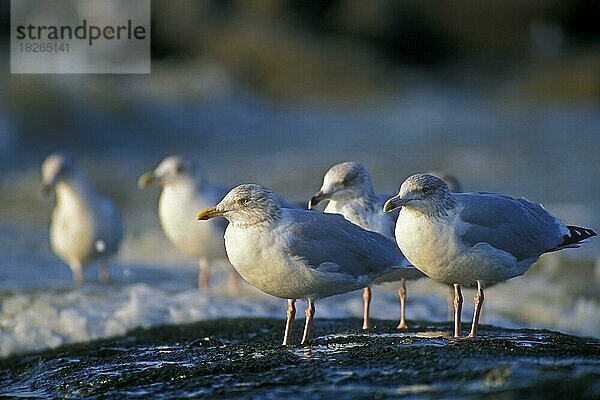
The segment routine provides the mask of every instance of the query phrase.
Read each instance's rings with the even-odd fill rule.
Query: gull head
[[[384,205],[384,211],[389,212],[399,207],[404,207],[422,212],[428,215],[445,215],[450,207],[454,207],[454,199],[446,183],[441,179],[435,176],[427,174],[415,174],[406,179],[402,184],[397,195],[389,199]]]
[[[73,159],[69,156],[63,153],[57,153],[50,154],[43,162],[41,168],[43,191],[47,194],[59,181],[67,181],[77,173],[77,168]]]
[[[243,184],[232,189],[216,206],[207,208],[198,213],[197,220],[207,220],[214,217],[223,216],[232,224],[238,226],[250,226],[260,224],[268,224],[277,220],[281,215],[281,205],[275,194],[269,189],[256,184]]]
[[[344,162],[333,166],[328,170],[323,179],[323,183],[321,189],[313,195],[308,204],[308,208],[310,209],[322,201],[327,200],[334,200],[339,201],[350,200],[361,197],[373,195],[374,191],[371,175],[365,167],[359,162]]]
[[[167,157],[161,161],[159,165],[152,171],[147,172],[141,175],[138,180],[138,187],[142,189],[150,185],[157,183],[163,186],[170,184],[181,178],[194,178],[196,175],[196,169],[195,165],[192,161],[176,155],[172,155]]]

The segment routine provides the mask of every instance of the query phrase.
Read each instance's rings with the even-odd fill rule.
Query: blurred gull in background
[[[402,206],[396,225],[396,242],[411,263],[435,280],[455,286],[455,322],[454,337],[459,338],[462,301],[461,285],[477,288],[471,331],[468,337],[474,339],[477,335],[478,322],[484,298],[483,287],[524,274],[542,254],[568,248],[575,248],[597,234],[590,229],[565,225],[541,206],[521,198],[517,199],[495,193],[452,193],[444,181],[429,174],[416,174],[406,179],[400,188],[398,195],[385,202],[384,210],[391,211]]]
[[[366,287],[374,280],[394,271],[404,269],[413,270],[391,239],[377,233],[365,230],[339,216],[303,210],[282,208],[280,202],[271,190],[254,184],[246,184],[233,188],[217,206],[204,209],[197,215],[200,221],[222,216],[230,221],[225,234],[225,244],[230,261],[243,278],[260,290],[277,297],[288,299],[287,319],[283,345],[289,345],[292,324],[295,314],[295,299],[306,298],[308,302],[302,345],[307,343],[314,311],[314,300]]]
[[[168,239],[181,251],[188,255],[198,257],[199,261],[198,287],[207,291],[209,279],[209,261],[226,258],[223,236],[225,231],[226,221],[222,220],[215,220],[205,224],[198,224],[195,217],[198,210],[215,204],[225,196],[229,189],[224,186],[210,184],[198,170],[195,164],[191,161],[175,155],[171,155],[165,158],[154,170],[141,175],[138,181],[138,186],[142,189],[154,183],[158,183],[162,188],[159,198],[158,207],[158,214],[161,226]],[[237,273],[232,271],[230,283],[237,286]]]
[[[372,178],[368,170],[360,162],[344,162],[333,166],[325,174],[321,188],[310,200],[308,204],[309,210],[324,200],[329,202],[323,211],[327,213],[340,214],[349,221],[365,229],[379,233],[391,238],[394,238],[394,230],[398,212],[392,213],[383,212],[383,205],[392,195],[376,194],[373,187]],[[380,277],[375,283],[391,282],[400,280],[401,284],[398,294],[400,299],[401,313],[398,329],[404,329],[408,328],[405,317],[406,288],[405,279],[417,279],[423,277],[419,270],[407,270],[396,271],[388,275]],[[369,316],[371,297],[371,289],[367,286],[363,291],[364,308],[363,315],[363,329],[369,329]]]
[[[46,194],[55,187],[56,197],[56,205],[53,211],[50,229],[50,243],[54,252],[70,266],[75,282],[83,284],[84,278],[82,267],[86,263],[96,259],[100,261],[99,279],[104,282],[108,282],[108,258],[116,253],[123,236],[123,228],[120,215],[116,207],[112,201],[98,194],[71,157],[60,153],[54,153],[47,157],[41,167],[43,187]]]

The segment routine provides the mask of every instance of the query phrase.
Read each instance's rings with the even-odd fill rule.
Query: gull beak
[[[325,196],[321,190],[320,190],[312,196],[308,203],[308,209],[310,210],[319,203],[327,198],[327,196]]]
[[[390,212],[397,208],[404,206],[406,206],[410,201],[410,199],[405,199],[398,195],[391,198],[386,201],[383,207],[383,211],[386,212]]]
[[[156,176],[155,177],[154,172],[147,172],[145,173],[139,177],[137,184],[140,189],[143,189],[152,184],[158,180]]]
[[[209,207],[204,209],[199,212],[197,216],[197,220],[207,220],[216,217],[222,216],[226,212],[224,211],[217,210],[216,206],[212,207]]]

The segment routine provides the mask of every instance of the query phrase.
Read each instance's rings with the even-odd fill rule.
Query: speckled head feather
[[[360,187],[372,190],[373,185],[371,176],[367,169],[361,163],[360,162],[346,162],[334,165],[328,170],[324,178],[324,186],[329,185],[337,185],[344,188]]]
[[[419,197],[425,197],[432,196],[438,193],[448,192],[449,190],[448,185],[441,179],[435,176],[427,174],[416,174],[407,178],[400,187],[399,193],[403,198],[409,193],[415,194]]]
[[[320,190],[314,195],[308,206],[313,206],[323,200],[342,201],[350,201],[359,198],[369,198],[375,196],[371,176],[367,169],[359,162],[344,162],[333,166],[328,170],[323,179],[323,183]]]
[[[389,211],[395,208],[400,207],[417,210],[431,217],[438,217],[447,215],[449,211],[455,206],[456,202],[446,183],[441,179],[432,175],[426,174],[415,174],[406,179],[400,187],[398,195],[389,200],[384,207],[384,210]]]
[[[441,179],[447,184],[450,191],[453,192],[461,192],[462,190],[462,186],[460,182],[457,177],[451,174],[443,172],[434,171],[429,173],[429,174],[437,177]]]
[[[223,216],[228,219],[230,223],[239,226],[250,226],[258,224],[271,223],[280,218],[282,212],[280,203],[276,195],[269,189],[256,184],[244,184],[238,186],[231,190],[215,208],[219,211],[223,212]]]

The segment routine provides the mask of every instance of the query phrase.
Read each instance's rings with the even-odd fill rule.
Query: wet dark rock
[[[206,337],[202,337],[204,338],[199,338],[193,340],[186,345],[189,347],[211,347],[216,346],[223,345],[224,342],[216,338]]]
[[[223,319],[192,324],[131,331],[126,337],[69,346],[35,354],[15,356],[0,360],[0,397],[30,395],[36,397],[82,398],[210,397],[215,398],[245,397],[262,398],[361,398],[418,397],[435,398],[488,396],[494,398],[591,398],[600,396],[600,340],[573,336],[544,330],[521,329],[517,330],[483,326],[479,340],[455,340],[450,337],[451,325],[414,322],[408,332],[397,332],[392,321],[376,321],[376,328],[363,333],[356,319],[316,321],[313,340],[310,346],[280,346],[283,321],[270,319]],[[294,339],[299,340],[302,323],[297,323],[294,330]]]

